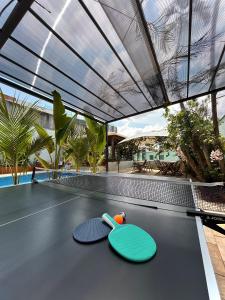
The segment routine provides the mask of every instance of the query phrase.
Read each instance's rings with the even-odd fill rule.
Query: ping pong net
[[[55,183],[79,189],[82,189],[94,192],[98,192],[111,195],[122,196],[123,201],[127,202],[131,201],[128,199],[135,199],[135,204],[142,206],[157,207],[157,203],[164,205],[170,205],[178,207],[185,207],[188,215],[200,216],[204,225],[225,234],[225,230],[216,224],[225,224],[225,188],[222,182],[214,183],[205,183],[171,179],[171,180],[166,179],[148,178],[144,178],[144,176],[135,177],[127,175],[107,175],[101,174],[99,175],[79,175],[67,177],[62,177],[54,181]]]

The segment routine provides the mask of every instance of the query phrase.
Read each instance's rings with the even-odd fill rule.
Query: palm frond
[[[36,157],[41,164],[45,169],[51,169],[52,167],[52,165],[44,159],[42,158],[37,154],[35,154]]]
[[[43,138],[49,138],[49,141],[47,145],[46,144],[46,148],[49,154],[53,153],[54,151],[54,142],[52,138],[48,133],[40,124],[36,123],[37,124],[34,124],[36,130],[39,136]]]
[[[32,104],[28,104],[24,101],[20,102],[19,99],[14,99],[10,106],[10,109],[8,109],[3,93],[1,91],[0,112],[0,152],[4,153],[5,163],[13,169],[11,170],[16,170],[12,174],[14,178],[14,183],[17,184],[19,179],[16,171],[19,164],[20,165],[27,165],[29,158],[30,154],[33,153],[32,149],[38,149],[38,147],[43,148],[44,141],[34,141],[33,139],[34,129],[33,125],[37,120],[39,115],[36,109],[36,103]]]
[[[46,138],[41,137],[35,138],[37,139],[33,139],[32,142],[27,149],[27,156],[29,156],[46,148],[50,141],[51,141],[51,137],[50,136],[48,137],[44,137]]]

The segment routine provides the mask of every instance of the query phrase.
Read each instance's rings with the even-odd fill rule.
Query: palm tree
[[[99,124],[95,121],[87,117],[85,118],[87,126],[86,131],[88,142],[89,149],[87,158],[91,168],[92,172],[95,173],[97,172],[97,168],[99,164],[103,161],[104,157],[104,156],[103,152],[106,144],[106,129],[104,125]]]
[[[33,124],[38,121],[39,115],[36,106],[37,102],[31,105],[27,105],[25,101],[19,103],[19,99],[13,101],[10,110],[7,106],[6,101],[4,95],[1,90],[0,107],[0,153],[2,153],[3,159],[6,165],[10,167],[14,185],[19,183],[18,167],[20,166],[25,173],[27,167],[29,163],[29,157],[36,152],[42,150],[49,141],[49,138],[45,137],[34,138],[35,129]]]
[[[59,164],[60,160],[64,154],[63,152],[64,150],[63,148],[70,133],[71,129],[75,126],[76,122],[76,114],[73,118],[66,116],[65,108],[62,102],[60,94],[56,91],[52,91],[53,99],[53,109],[54,131],[54,137],[50,136],[46,130],[38,124],[35,124],[35,127],[40,137],[45,138],[49,137],[49,141],[46,147],[50,158],[50,163],[41,157],[37,154],[35,155],[44,168],[49,169],[53,169],[53,178],[58,178],[58,172]]]

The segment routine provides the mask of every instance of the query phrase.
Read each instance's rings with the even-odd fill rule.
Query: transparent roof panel
[[[29,90],[31,90],[39,94],[41,100],[41,96],[48,97],[49,99],[51,102],[52,96],[53,95],[45,93],[44,91],[38,88],[30,87],[30,85],[28,85],[20,80],[14,78],[14,77],[7,75],[6,76],[4,71],[0,71],[0,76],[5,79],[8,79],[8,81],[13,83],[15,82],[19,85],[23,87],[25,87]],[[68,99],[68,95],[65,96],[65,93],[62,91],[60,91],[62,97],[65,97],[63,98],[67,100],[64,100],[63,101],[67,108],[71,108],[72,110],[77,109],[75,110],[79,113],[89,115],[87,114],[93,115],[93,112],[90,113],[90,109],[86,110],[80,109],[77,107],[75,109],[74,105],[75,104],[71,104],[67,101],[65,101],[70,99]],[[98,120],[103,121],[105,120],[100,117],[97,117]],[[38,96],[35,97],[38,98]],[[44,101],[46,101],[45,99]],[[89,110],[89,112],[87,111]]]
[[[225,53],[223,53],[223,56],[218,70],[214,80],[214,84],[213,84],[211,89],[213,90],[216,89],[222,88],[224,86],[225,70]]]
[[[0,28],[2,28],[10,14],[13,10],[17,3],[17,1],[16,0],[12,1],[8,0],[1,0],[0,3]]]
[[[124,1],[106,0],[63,0],[59,1],[49,0],[42,0],[34,1],[31,7],[25,14],[22,20],[13,20],[17,25],[15,30],[10,17],[9,22],[5,23],[13,10],[21,9],[21,6],[16,5],[17,1],[1,0],[0,5],[0,28],[7,23],[0,32],[4,42],[0,55],[0,73],[4,78],[50,96],[53,89],[57,89],[62,95],[65,102],[86,114],[91,114],[102,120],[109,121],[115,120],[151,110],[178,101],[208,93],[209,91],[225,89],[225,25],[224,18],[225,0],[128,0]]]
[[[221,0],[212,1],[210,0],[198,0],[193,1],[192,32],[192,39],[190,66],[190,96],[208,91],[212,80],[215,68],[217,64],[224,45],[225,37],[225,14],[224,16],[225,8],[225,1]]]
[[[158,70],[152,53],[148,41],[145,30],[142,23],[140,21],[140,17],[137,11],[136,1],[124,1],[102,0],[101,3],[102,7],[110,21],[113,25],[132,61],[140,75],[144,83],[152,97],[155,103],[159,105],[163,104],[166,100],[163,95],[159,80],[159,70]]]
[[[109,40],[128,69],[140,87],[142,91],[147,98],[153,107],[155,104],[152,98],[144,84],[130,57],[127,52],[122,42],[113,27],[113,26],[107,17],[99,2],[95,1],[93,1],[85,0],[84,2],[87,7]]]
[[[135,113],[134,109],[130,106],[111,88],[100,78],[95,73],[61,42],[53,35],[51,35],[47,29],[34,17],[28,12],[26,15],[11,35],[23,44],[65,72],[83,85],[86,86],[94,93],[105,101],[110,103],[114,107],[125,113]],[[36,29],[34,35],[32,28]],[[40,61],[40,67],[42,64]]]
[[[27,83],[27,85],[32,86],[33,79],[33,75],[25,70],[24,70],[12,63],[7,60],[0,57],[1,71],[2,71],[17,78],[22,78],[23,81]],[[82,102],[67,92],[64,91],[59,88],[57,88],[61,95],[63,100],[70,103],[70,104],[75,106],[75,108],[79,108],[85,112],[86,113],[91,113],[92,110],[98,118],[109,121],[113,118],[92,107]],[[56,89],[56,86],[40,78],[36,79],[35,87],[42,90],[44,92],[48,95],[51,96],[51,92]]]
[[[107,113],[112,117],[120,117],[123,115],[118,111],[116,111],[111,107],[103,102],[98,98],[91,94],[87,91],[75,83],[47,64],[48,63],[42,62],[39,66],[39,59],[29,52],[25,51],[26,56],[26,60],[23,62],[23,66],[27,68],[31,71],[46,79],[61,87],[63,82],[63,88],[67,90],[68,92],[73,93],[75,97],[79,97],[85,102],[89,103],[97,108],[101,109]],[[14,61],[20,64],[23,60],[24,54],[24,49],[20,46],[14,42],[9,39],[3,48],[2,53],[3,54]],[[32,85],[35,86],[36,81],[38,76],[33,75]],[[11,48],[14,51],[10,51]]]
[[[19,79],[21,78],[24,81],[29,85],[31,85],[33,79],[33,75],[29,73],[24,71],[23,69],[18,67],[2,57],[0,57],[0,63],[1,67],[0,70],[5,72]]]
[[[53,96],[46,93],[45,92],[33,87],[32,87],[24,82],[21,78],[20,80],[15,78],[14,76],[6,74],[4,71],[0,70],[0,76],[5,79],[8,79],[9,82],[16,83],[20,86],[24,87],[29,90],[31,90],[39,94],[41,99],[41,96],[48,97],[51,102],[52,97]]]
[[[65,1],[67,2],[60,1],[56,6],[54,0],[49,0],[48,3],[50,7],[51,14],[35,3],[34,3],[32,7],[51,27],[55,28],[55,31],[67,41],[82,57],[88,63],[118,91],[126,89],[126,92],[121,92],[121,95],[135,107],[137,102],[133,98],[133,92],[137,94],[139,106],[135,108],[138,110],[141,109],[147,109],[149,103],[140,92],[131,78],[111,49],[95,25],[77,0],[73,1]],[[57,19],[58,15],[58,22],[56,26]],[[75,10],[77,14],[73,14]]]
[[[187,85],[188,43],[189,7],[189,0],[163,0],[161,1],[147,0],[142,1],[142,7],[144,11],[148,29],[156,51],[160,68],[170,101],[174,101],[186,97],[187,93]]]

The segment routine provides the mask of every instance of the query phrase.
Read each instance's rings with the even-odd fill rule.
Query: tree
[[[19,184],[20,177],[18,174],[18,167],[20,166],[24,172],[25,172],[29,163],[29,157],[33,154],[42,149],[49,143],[50,137],[44,137],[34,138],[35,129],[33,125],[38,121],[39,115],[36,106],[37,102],[29,106],[25,101],[21,102],[15,98],[11,104],[10,110],[7,106],[5,98],[3,93],[1,91],[0,108],[0,153],[2,153],[3,159],[6,165],[7,165],[11,168],[11,172],[13,179],[13,184]]]
[[[221,152],[223,152],[223,146],[220,135],[219,130],[219,125],[217,113],[217,96],[216,98],[217,93],[212,93],[211,96],[212,117],[214,136],[215,136],[216,148]],[[225,174],[225,161],[223,156],[222,158],[219,162],[220,167],[223,173]],[[225,181],[225,176],[224,179]]]
[[[56,91],[52,91],[53,99],[53,109],[54,131],[54,137],[52,138],[43,127],[36,123],[35,127],[40,137],[45,138],[49,137],[49,141],[46,146],[50,159],[50,163],[41,157],[36,153],[37,158],[44,168],[49,169],[53,169],[53,178],[58,178],[58,171],[60,159],[62,159],[64,149],[63,148],[66,142],[71,130],[76,124],[76,114],[73,118],[66,116],[65,108],[62,102],[60,94]]]
[[[105,125],[102,125],[91,119],[87,117],[85,119],[87,124],[86,131],[87,138],[88,142],[88,153],[87,158],[91,168],[91,171],[96,174],[98,165],[102,162],[104,158],[104,154],[103,153],[105,148],[106,142],[106,130]]]
[[[140,139],[132,139],[128,141],[127,141],[117,144],[116,149],[116,155],[118,163],[121,160],[133,160],[133,155],[137,153],[138,153],[142,138],[138,138]]]
[[[218,161],[213,160],[211,155],[212,151],[217,150],[216,138],[214,134],[213,125],[208,109],[208,99],[201,103],[194,101],[189,101],[186,108],[174,114],[169,113],[168,108],[165,114],[168,121],[168,131],[169,135],[167,140],[168,146],[174,149],[179,148],[182,154],[183,160],[185,160],[193,175],[200,181],[211,181],[221,179],[224,177],[223,171],[219,166]]]

